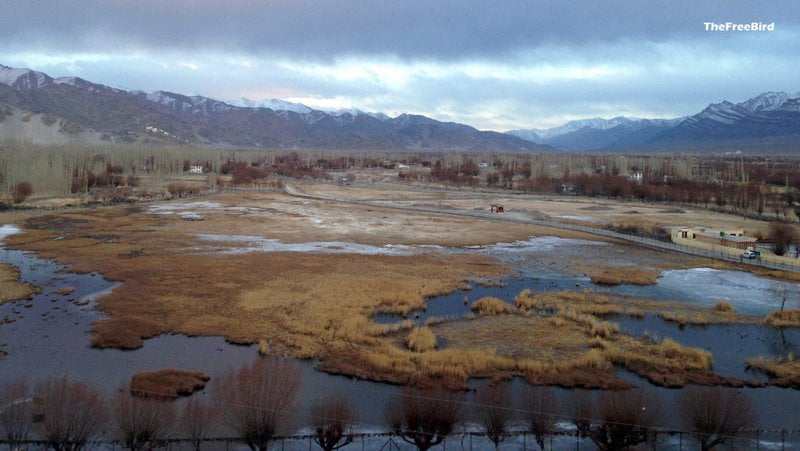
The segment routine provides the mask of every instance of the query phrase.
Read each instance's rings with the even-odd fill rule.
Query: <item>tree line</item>
[[[65,377],[49,379],[31,388],[24,382],[6,384],[0,391],[0,437],[14,449],[20,449],[31,440],[37,440],[57,451],[78,451],[109,428],[125,448],[132,450],[152,449],[170,437],[179,437],[199,450],[202,443],[221,428],[253,450],[266,451],[274,439],[291,428],[299,407],[297,397],[301,384],[300,369],[289,361],[268,356],[224,375],[213,385],[210,398],[189,398],[180,410],[160,393],[132,392],[126,387],[119,389],[109,401],[93,388]],[[641,389],[602,392],[598,395],[578,389],[561,401],[550,387],[527,387],[521,396],[513,396],[507,385],[494,385],[478,390],[474,401],[466,402],[464,392],[406,387],[386,405],[383,423],[390,432],[423,451],[440,444],[466,422],[480,425],[482,431],[497,447],[520,427],[533,436],[540,449],[544,450],[566,422],[581,436],[590,440],[601,450],[619,450],[651,441],[671,413],[677,414],[685,430],[694,436],[699,447],[704,450],[742,438],[758,426],[755,412],[747,396],[740,391],[715,387],[693,387],[682,390],[674,412],[653,392]],[[360,425],[357,413],[347,399],[337,394],[316,397],[310,408],[309,421],[315,442],[321,450],[335,450],[352,443]]]

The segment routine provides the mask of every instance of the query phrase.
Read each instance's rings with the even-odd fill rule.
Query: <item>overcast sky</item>
[[[280,98],[326,109],[352,107],[394,115],[407,112],[470,124],[483,129],[541,128],[559,125],[571,119],[614,116],[673,117],[696,113],[709,103],[724,100],[739,102],[765,91],[800,92],[800,0],[524,0],[329,0],[92,0],[0,0],[0,64],[36,69],[54,76],[74,75],[111,86],[143,90],[165,90],[224,99],[249,98]],[[703,22],[737,22],[775,22],[775,32],[705,32]]]

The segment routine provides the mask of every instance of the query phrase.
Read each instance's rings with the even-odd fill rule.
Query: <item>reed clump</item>
[[[605,268],[595,272],[590,273],[590,277],[593,283],[604,285],[618,285],[622,284],[643,285],[651,285],[655,284],[662,271],[655,269],[646,269],[635,267],[616,267],[612,268]]]
[[[473,303],[471,307],[473,312],[479,315],[490,315],[509,314],[514,312],[513,307],[497,297],[484,297]]]
[[[748,369],[761,372],[769,376],[771,384],[784,387],[791,387],[796,389],[800,389],[800,360],[797,360],[792,353],[780,358],[769,358],[761,356],[749,359],[746,361]]]
[[[183,396],[188,396],[204,387],[210,378],[200,371],[190,371],[178,369],[165,369],[161,370],[137,373],[131,378],[130,390],[131,394],[135,396],[144,398],[167,399],[173,399]]]
[[[407,339],[407,345],[409,349],[415,352],[423,352],[435,350],[437,346],[436,336],[429,327],[417,327],[411,331]]]
[[[776,327],[800,327],[800,310],[784,310],[769,313],[765,319],[765,324]]]
[[[715,303],[714,310],[718,312],[724,313],[728,313],[732,314],[736,313],[730,302],[725,300],[720,300]]]

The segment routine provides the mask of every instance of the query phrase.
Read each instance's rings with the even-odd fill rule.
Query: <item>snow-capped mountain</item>
[[[0,82],[20,90],[31,90],[40,89],[53,84],[68,85],[90,90],[103,89],[113,89],[106,86],[95,84],[74,76],[69,76],[53,78],[44,73],[28,69],[24,69],[8,67],[0,64]]]
[[[189,96],[163,91],[143,92],[145,91],[130,91],[130,94],[167,107],[174,112],[205,116],[214,113],[218,113],[233,109],[234,107],[224,102],[198,95]]]
[[[782,92],[766,92],[740,103],[725,101],[711,104],[695,115],[673,119],[644,119],[628,117],[618,117],[610,119],[597,118],[572,121],[561,126],[548,129],[514,130],[507,132],[520,138],[566,150],[635,149],[689,149],[693,148],[712,149],[732,148],[777,150],[781,149],[800,150],[800,93],[792,95]]]
[[[258,101],[243,97],[237,100],[227,102],[228,104],[240,107],[249,108],[266,108],[275,111],[289,111],[301,114],[306,114],[315,110],[322,111],[332,116],[339,117],[345,115],[350,115],[354,117],[361,115],[367,115],[380,120],[384,120],[390,117],[382,113],[378,113],[366,112],[356,108],[347,108],[334,110],[322,109],[315,109],[302,104],[279,99],[266,99]]]
[[[164,91],[145,92],[124,90],[93,83],[74,77],[53,78],[41,72],[0,66],[0,123],[17,125],[4,128],[3,137],[17,137],[43,142],[45,137],[66,142],[90,142],[108,141],[179,145],[183,144],[298,149],[418,150],[443,151],[450,150],[492,152],[528,152],[547,148],[506,134],[478,130],[466,125],[441,122],[422,116],[403,115],[393,119],[379,113],[365,113],[355,109],[340,110],[333,113],[312,109],[304,105],[272,99],[242,106],[198,95],[186,95]],[[40,118],[31,125],[31,118]]]
[[[740,106],[751,113],[756,113],[764,111],[772,111],[778,108],[786,102],[791,97],[783,92],[766,92],[741,103]]]
[[[620,116],[611,119],[595,118],[571,121],[561,126],[545,129],[512,130],[507,133],[527,140],[569,150],[592,150],[610,147],[625,147],[643,142],[651,138],[660,132],[673,126],[680,122],[684,118],[670,119],[646,119]]]
[[[266,99],[258,101],[243,97],[239,99],[227,102],[231,105],[247,108],[266,108],[275,111],[291,111],[302,114],[311,112],[312,109],[300,103],[294,103],[279,99]]]

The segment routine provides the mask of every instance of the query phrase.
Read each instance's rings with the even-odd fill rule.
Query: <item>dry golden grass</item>
[[[393,325],[378,325],[370,319],[379,312],[404,313],[424,308],[426,298],[454,291],[471,279],[496,279],[510,273],[495,260],[478,256],[429,254],[406,256],[282,253],[205,255],[186,252],[202,244],[193,233],[252,233],[253,224],[238,217],[188,222],[166,215],[149,215],[134,207],[77,211],[34,217],[25,224],[26,232],[9,238],[10,245],[30,249],[68,265],[73,271],[96,271],[122,284],[109,295],[99,300],[99,306],[110,318],[94,323],[94,347],[137,348],[144,339],[163,333],[181,333],[189,335],[218,335],[236,343],[268,343],[269,353],[321,360],[319,367],[326,371],[380,381],[464,388],[469,377],[524,377],[533,383],[620,389],[629,385],[615,377],[612,368],[628,355],[627,367],[642,374],[666,372],[671,382],[687,371],[680,358],[650,343],[619,334],[616,325],[598,319],[596,315],[656,310],[653,303],[628,301],[587,292],[520,294],[516,303],[521,311],[543,308],[558,312],[557,318],[542,318],[528,313],[477,317],[469,321],[449,321],[429,326],[446,348],[415,351],[407,349],[407,335],[415,325],[407,320]],[[293,241],[349,238],[327,234],[318,236],[297,232]],[[691,373],[691,381],[719,382],[698,368]],[[481,342],[453,339],[460,334],[483,338]],[[474,327],[484,321],[498,321],[480,330]],[[461,332],[448,332],[450,327],[462,327]],[[511,313],[515,309],[497,299]],[[531,350],[524,351],[519,343],[526,343]]]
[[[0,303],[11,301],[31,298],[35,294],[40,293],[40,288],[19,281],[20,273],[13,265],[0,263]]]
[[[620,314],[636,317],[642,317],[649,314],[659,316],[668,321],[676,322],[683,327],[687,324],[700,325],[736,323],[747,324],[760,324],[764,322],[764,318],[744,315],[726,309],[720,310],[716,307],[709,308],[685,302],[650,300],[616,295],[600,295],[596,293],[587,291],[579,291],[545,292],[533,294],[528,290],[523,290],[514,300],[520,310],[527,311],[534,308],[562,312],[566,309],[571,309],[576,313],[598,316]]]
[[[426,298],[454,291],[472,278],[498,278],[510,272],[494,259],[478,256],[444,255],[433,253],[414,256],[394,256],[347,254],[281,253],[199,255],[186,252],[199,244],[198,239],[181,231],[190,225],[195,232],[202,221],[187,222],[168,216],[142,213],[139,207],[76,211],[34,217],[23,225],[27,232],[13,236],[10,245],[30,249],[70,266],[71,270],[82,272],[98,271],[111,280],[123,282],[110,295],[100,299],[98,305],[109,317],[94,324],[92,346],[130,349],[142,346],[142,340],[165,332],[191,335],[218,335],[236,343],[269,343],[269,353],[304,358],[319,358],[332,371],[382,380],[427,383],[426,378],[452,377],[451,386],[461,385],[478,370],[486,372],[484,366],[471,363],[451,372],[447,362],[458,360],[461,350],[412,352],[396,344],[391,335],[414,327],[409,321],[390,326],[373,323],[371,316],[383,312],[404,314],[425,307]],[[469,350],[463,360],[473,362],[480,352]]]
[[[203,372],[182,370],[178,369],[165,369],[163,370],[153,371],[138,373],[133,376],[131,380],[130,389],[132,395],[146,398],[167,399],[174,399],[180,396],[188,396],[204,387],[209,378]]]
[[[622,284],[643,285],[651,285],[655,284],[662,271],[655,269],[644,269],[636,267],[613,267],[609,268],[598,269],[594,271],[590,270],[589,275],[593,283],[605,285],[618,285]]]
[[[765,319],[765,323],[771,326],[778,327],[800,327],[800,310],[786,310],[782,311],[770,312]]]
[[[259,355],[264,356],[268,355],[269,353],[269,345],[267,341],[263,339],[260,339],[258,343],[258,348],[257,348]]]
[[[470,310],[479,315],[496,315],[513,313],[514,311],[513,307],[497,297],[484,297],[473,303]]]
[[[736,313],[735,310],[730,303],[730,302],[723,300],[719,301],[717,301],[714,307],[714,310],[718,312],[725,313],[733,314]]]
[[[774,385],[785,387],[791,387],[796,389],[800,389],[800,360],[796,360],[791,354],[781,359],[759,357],[747,360],[747,364],[748,368],[761,372],[770,376],[770,383]]]
[[[657,344],[650,344],[625,336],[620,336],[616,341],[605,342],[604,355],[616,364],[624,366],[628,370],[645,377],[655,384],[668,387],[680,387],[690,383],[706,385],[724,385],[743,386],[742,382],[732,378],[726,378],[712,373],[712,357],[710,352],[701,349],[686,347],[668,338]]]
[[[417,327],[411,331],[407,339],[407,345],[409,349],[415,352],[423,352],[435,350],[437,346],[436,336],[429,327]]]

